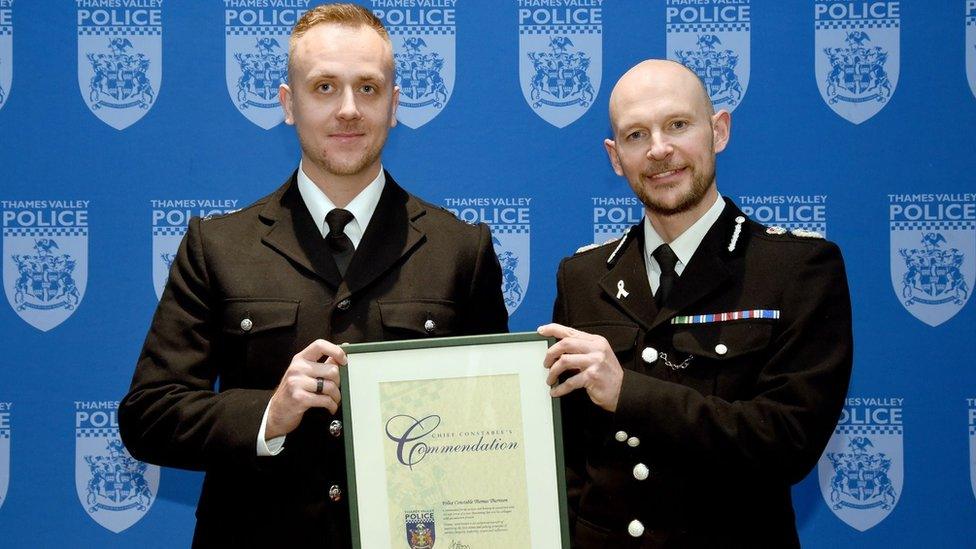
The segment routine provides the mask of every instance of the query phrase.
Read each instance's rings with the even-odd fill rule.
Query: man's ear
[[[279,101],[284,112],[284,120],[286,124],[293,126],[294,122],[292,100],[292,93],[289,86],[286,84],[281,84],[279,87]]]
[[[624,175],[617,152],[615,141],[608,139],[604,139],[604,146],[608,155],[611,164],[615,173],[619,176],[624,176]]]
[[[712,116],[712,124],[714,152],[718,153],[725,149],[729,141],[730,137],[731,116],[729,112],[725,110],[721,110]]]

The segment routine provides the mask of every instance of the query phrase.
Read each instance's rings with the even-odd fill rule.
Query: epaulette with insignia
[[[241,211],[241,208],[227,211],[211,213],[201,218],[201,221],[207,221],[215,219],[219,219],[240,211]]]
[[[825,239],[824,235],[819,232],[815,231],[811,231],[803,229],[792,229],[791,234],[797,237],[806,238]]]
[[[766,228],[766,233],[772,235],[782,235],[787,233],[787,229],[779,226],[771,226]]]
[[[580,247],[575,251],[574,255],[582,253],[614,242],[620,239],[620,237],[616,237],[608,240],[601,244],[596,243],[585,245]]]
[[[594,243],[586,245],[585,245],[578,248],[574,253],[575,254],[573,255],[582,253],[596,248],[600,246],[600,244]]]

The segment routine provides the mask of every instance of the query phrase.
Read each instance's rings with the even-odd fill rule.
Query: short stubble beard
[[[671,216],[686,212],[698,206],[704,198],[715,180],[714,165],[708,173],[693,174],[691,187],[687,193],[679,199],[677,204],[670,206],[660,201],[656,201],[643,185],[642,176],[638,175],[638,185],[634,185],[635,194],[644,205],[649,212],[664,216]]]

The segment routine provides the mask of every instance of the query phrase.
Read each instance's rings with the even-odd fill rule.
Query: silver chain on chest
[[[667,366],[673,370],[682,370],[687,368],[690,364],[694,356],[690,355],[681,362],[679,364],[675,364],[670,361],[666,352],[661,352],[659,356],[663,363]]]

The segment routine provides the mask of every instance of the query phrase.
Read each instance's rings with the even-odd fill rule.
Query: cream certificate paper
[[[523,341],[356,353],[356,345],[350,351],[344,399],[352,426],[352,449],[354,530],[358,529],[359,547],[414,549],[468,549],[510,547],[563,547],[560,499],[561,460],[557,458],[553,408],[542,360],[549,344],[539,336]],[[515,335],[447,339],[457,341],[512,339]],[[396,344],[373,344],[373,348]]]

